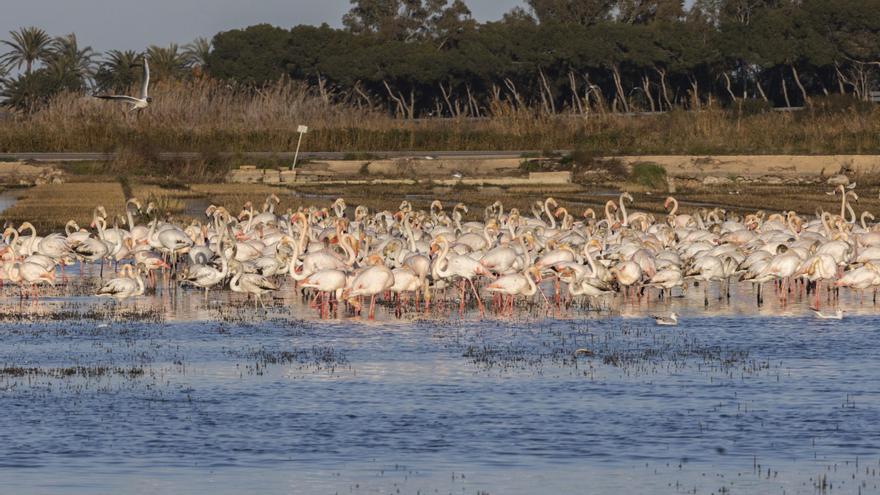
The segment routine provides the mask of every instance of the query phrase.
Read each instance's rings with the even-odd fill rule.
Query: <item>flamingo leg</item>
[[[472,280],[468,279],[474,295],[477,301],[481,316],[485,316],[484,306]]]
[[[459,310],[460,316],[463,316],[464,307],[465,295],[465,281],[461,279],[460,286],[460,301]]]

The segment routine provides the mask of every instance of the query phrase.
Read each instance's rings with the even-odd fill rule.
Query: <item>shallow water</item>
[[[456,304],[440,305],[428,316],[410,311],[398,320],[392,308],[383,308],[375,324],[345,315],[325,322],[288,287],[268,310],[256,310],[233,296],[176,290],[118,305],[88,296],[91,282],[75,280],[38,302],[20,301],[9,287],[0,299],[0,487],[1,493],[280,493],[855,493],[880,492],[880,367],[876,309],[869,296],[862,305],[851,295],[843,295],[844,321],[815,320],[801,297],[783,308],[773,296],[759,310],[748,287],[738,287],[729,303],[712,286],[709,309],[704,309],[702,287],[682,298],[605,301],[599,310],[522,307],[514,320],[468,312],[459,319]],[[646,314],[674,311],[684,315],[678,328],[655,327]],[[592,356],[573,356],[580,347],[591,350]]]

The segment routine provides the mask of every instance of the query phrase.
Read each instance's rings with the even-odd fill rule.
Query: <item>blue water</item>
[[[316,322],[307,308],[278,307],[266,313],[243,307],[219,312],[206,307],[184,319],[74,298],[18,307],[35,318],[0,324],[0,493],[822,493],[866,493],[880,492],[880,331],[880,317],[868,302],[841,321],[822,321],[797,311],[787,317],[730,310],[705,314],[699,304],[687,308],[678,328],[655,327],[642,313],[574,314],[516,321],[489,318],[359,321]],[[68,311],[91,308],[99,312],[76,317]],[[594,355],[573,357],[578,348],[588,348]],[[182,303],[195,305],[200,295],[195,292]]]

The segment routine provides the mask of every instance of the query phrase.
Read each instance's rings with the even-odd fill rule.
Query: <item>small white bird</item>
[[[455,171],[450,175],[455,179],[459,179],[463,178],[463,173],[459,171]]]
[[[139,98],[123,95],[94,95],[96,98],[123,101],[132,105],[129,112],[138,111],[138,113],[149,106],[153,99],[148,95],[148,91],[150,79],[150,74],[149,65],[146,57],[144,57],[143,68],[143,79]]]
[[[814,310],[813,312],[817,318],[821,319],[842,320],[843,318],[843,311],[839,309],[835,313],[831,314],[824,314],[819,311]]]
[[[655,321],[655,324],[661,326],[676,326],[678,323],[678,315],[673,312],[668,316],[656,315],[652,315]]]

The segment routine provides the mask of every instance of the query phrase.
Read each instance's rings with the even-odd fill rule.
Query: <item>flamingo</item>
[[[140,267],[135,271],[133,265],[124,265],[122,268],[122,276],[112,279],[107,282],[97,291],[96,295],[100,297],[111,297],[119,301],[144,294],[145,290],[144,282],[141,276]]]
[[[391,288],[394,283],[394,276],[391,270],[379,262],[373,260],[375,264],[366,268],[357,275],[352,281],[350,288],[346,289],[344,297],[350,298],[368,296],[370,297],[370,305],[368,318],[372,321],[375,317],[375,300],[377,295]]]

